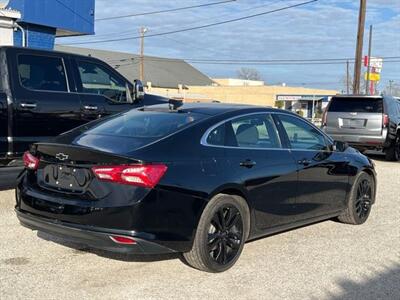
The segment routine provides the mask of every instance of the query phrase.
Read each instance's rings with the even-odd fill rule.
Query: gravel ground
[[[382,161],[376,160],[379,184],[377,202],[368,221],[362,226],[344,225],[330,220],[248,243],[235,267],[223,274],[210,274],[197,271],[182,263],[178,256],[127,257],[89,250],[42,233],[33,232],[20,226],[13,211],[14,191],[0,192],[0,299],[81,299],[86,298],[119,299],[124,298],[139,299],[232,299],[236,298],[291,299],[400,299],[400,164]]]

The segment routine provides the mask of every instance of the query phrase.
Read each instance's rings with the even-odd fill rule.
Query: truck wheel
[[[385,152],[386,156],[386,160],[391,161],[399,161],[400,159],[400,133],[398,133],[395,140],[393,140],[390,146],[391,147],[386,148]]]
[[[225,271],[233,266],[238,259],[242,251],[250,229],[250,218],[249,209],[245,200],[238,196],[223,194],[217,194],[207,205],[200,219],[196,233],[192,250],[183,255],[188,264],[195,268],[203,271],[216,273]]]
[[[350,224],[359,225],[364,223],[368,219],[371,209],[372,203],[374,202],[375,190],[375,183],[372,177],[363,171],[356,180],[356,181],[353,185],[348,203],[346,209],[338,218],[340,222]]]

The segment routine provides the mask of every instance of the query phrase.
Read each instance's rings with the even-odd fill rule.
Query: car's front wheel
[[[228,269],[234,265],[240,256],[249,233],[250,223],[249,209],[245,200],[238,196],[233,195],[219,194],[209,201],[202,215],[196,233],[193,246],[191,251],[183,254],[188,264],[200,270],[210,272],[222,272]]]
[[[374,199],[375,195],[375,181],[368,173],[362,172],[358,177],[354,183],[351,191],[350,198],[348,202],[347,209],[338,217],[339,221],[344,223],[357,225],[362,224],[368,219]]]

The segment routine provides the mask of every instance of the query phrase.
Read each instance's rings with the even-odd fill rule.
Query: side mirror
[[[340,141],[334,141],[334,143],[332,145],[332,151],[344,152],[349,146],[348,143]]]
[[[143,83],[139,80],[135,80],[134,83],[133,89],[133,93],[132,97],[134,102],[136,102],[136,103],[144,100],[145,94]]]

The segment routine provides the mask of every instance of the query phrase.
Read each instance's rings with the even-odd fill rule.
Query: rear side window
[[[18,55],[18,73],[20,82],[23,87],[34,90],[68,92],[67,85],[66,75],[63,62],[61,58],[41,56],[37,55]]]
[[[383,102],[382,98],[368,98],[362,97],[358,98],[354,97],[348,98],[342,97],[344,98],[337,98],[333,97],[330,104],[329,108],[329,112],[347,112],[370,113],[383,113]]]
[[[236,147],[241,148],[251,148],[260,149],[281,148],[281,144],[278,135],[277,131],[271,116],[268,114],[259,114],[255,115],[250,115],[237,118],[227,122],[212,130],[207,137],[206,141],[208,145]]]

